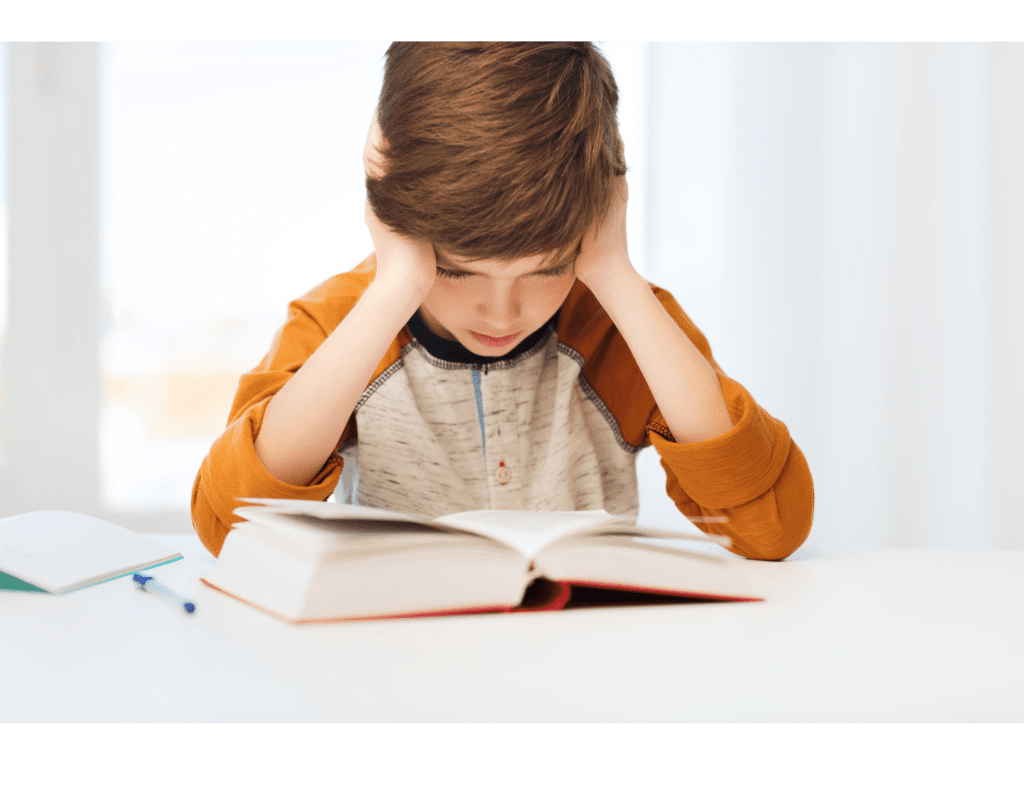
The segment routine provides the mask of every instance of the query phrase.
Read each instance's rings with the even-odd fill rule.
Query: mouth
[[[482,345],[494,348],[508,346],[519,337],[522,333],[516,333],[509,335],[498,337],[492,336],[470,331],[470,333],[476,341]]]

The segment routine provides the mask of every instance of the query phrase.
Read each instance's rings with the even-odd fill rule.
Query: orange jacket
[[[429,394],[456,392],[449,388],[472,387],[466,367],[435,360],[404,327],[383,357],[337,444],[337,448],[308,486],[292,486],[273,477],[261,464],[254,445],[269,400],[340,323],[375,276],[373,254],[352,271],[336,275],[290,304],[288,317],[261,363],[241,378],[225,432],[214,442],[195,479],[191,503],[194,528],[208,549],[218,555],[242,496],[326,500],[338,488],[346,458],[360,470],[359,503],[428,515],[490,507],[559,510],[603,508],[613,513],[636,513],[635,453],[653,443],[667,474],[667,492],[682,513],[707,533],[729,536],[736,554],[755,559],[785,559],[809,534],[813,512],[813,483],[806,460],[784,424],[755,403],[747,390],[721,372],[704,337],[667,291],[651,285],[658,299],[717,372],[734,428],[713,439],[692,443],[675,443],[625,341],[590,291],[577,280],[559,311],[556,332],[518,362],[483,367],[489,415],[509,415],[506,390],[521,390],[524,378],[550,376],[553,396],[563,413],[550,420],[548,403],[538,395],[531,414],[519,426],[481,415],[478,431],[471,389],[455,400],[472,410],[461,423],[446,412],[444,429],[463,431],[449,441],[422,414],[424,400],[408,393],[427,377]],[[496,485],[491,475],[499,460],[512,468],[513,486]],[[423,470],[435,470],[434,478],[416,490],[416,476],[431,475]],[[414,455],[403,461],[400,453],[433,454],[426,462]],[[480,456],[480,431],[484,432],[484,459]],[[558,388],[574,390],[557,399]],[[464,451],[470,461],[455,459]]]

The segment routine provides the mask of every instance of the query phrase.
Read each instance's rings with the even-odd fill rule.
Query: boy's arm
[[[436,260],[431,242],[400,235],[382,223],[366,201],[363,215],[375,247],[376,269],[372,281],[354,305],[325,339],[323,330],[315,339],[316,345],[283,370],[270,372],[278,380],[263,388],[258,401],[250,400],[241,418],[232,410],[232,422],[204,461],[193,488],[192,510],[194,527],[211,552],[218,554],[225,538],[236,496],[208,490],[227,477],[229,487],[237,492],[243,480],[261,482],[261,489],[274,489],[279,497],[327,499],[340,471],[340,462],[332,462],[335,450],[350,424],[354,408],[389,347],[432,287],[436,274]],[[368,175],[382,172],[379,127],[374,116],[362,155]],[[213,470],[215,456],[225,469]]]
[[[217,555],[235,517],[232,511],[241,504],[237,497],[269,497],[295,499],[326,499],[336,486],[342,464],[340,457],[333,455],[321,472],[306,487],[294,486],[277,479],[266,470],[256,453],[255,442],[271,399],[303,364],[353,306],[367,284],[367,261],[351,273],[331,279],[288,306],[288,318],[275,336],[270,349],[258,366],[241,376],[224,431],[213,443],[201,465],[193,485],[191,507],[193,527],[209,551]],[[354,420],[345,429],[339,443],[354,433]]]
[[[278,479],[293,485],[305,485],[313,478],[336,447],[340,435],[381,359],[395,337],[423,301],[434,280],[436,265],[433,249],[429,242],[402,238],[380,223],[367,204],[366,220],[375,244],[377,271],[375,278],[348,315],[270,401],[256,443],[256,451],[265,468]]]
[[[316,345],[297,360],[285,361],[288,369],[260,374],[259,399],[248,398],[245,413],[236,417],[205,459],[194,486],[192,508],[194,526],[207,547],[217,555],[226,535],[235,497],[252,495],[245,482],[262,481],[261,489],[274,489],[273,496],[262,492],[259,496],[326,499],[336,481],[339,466],[329,464],[357,403],[389,347],[431,287],[437,269],[431,244],[401,237],[381,224],[367,205],[367,222],[375,244],[376,268],[374,279],[326,339],[322,330],[317,338],[310,325],[305,330],[287,326],[293,337],[306,334],[300,345]],[[225,478],[231,494],[216,490],[217,485],[225,489]],[[304,324],[316,325],[308,318]]]
[[[791,440],[785,425],[759,408],[744,388],[715,369],[704,337],[693,327],[699,346],[681,329],[685,322],[671,313],[629,262],[625,231],[626,185],[623,177],[617,197],[603,223],[586,235],[577,262],[576,275],[592,292],[626,342],[657,404],[650,422],[650,435],[668,475],[667,491],[679,508],[706,532],[729,536],[736,553],[758,559],[780,559],[792,553],[808,535],[813,511],[813,485],[805,457]]]
[[[713,438],[733,427],[715,370],[660,303],[648,284],[636,271],[629,260],[625,231],[627,191],[626,181],[621,177],[617,196],[603,223],[585,236],[576,263],[576,277],[584,283],[598,300],[626,341],[668,425],[677,442],[696,442]]]

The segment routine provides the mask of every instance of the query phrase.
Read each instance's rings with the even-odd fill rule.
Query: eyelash
[[[462,279],[468,277],[469,273],[461,273],[439,267],[437,267],[436,270],[438,276],[444,278],[454,280]]]
[[[436,267],[437,275],[444,278],[454,280],[458,280],[466,278],[472,275],[472,273],[464,273],[438,267]],[[548,278],[554,278],[563,276],[569,273],[570,269],[570,264],[566,264],[556,269],[538,273],[536,273],[536,276]]]
[[[563,276],[570,273],[571,265],[566,263],[556,269],[541,273],[540,276],[553,278]]]

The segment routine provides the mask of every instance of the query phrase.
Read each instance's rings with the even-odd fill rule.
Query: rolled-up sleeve
[[[341,475],[343,460],[333,452],[316,477],[306,486],[292,485],[277,479],[265,469],[255,449],[255,438],[259,432],[266,408],[270,401],[269,396],[252,406],[230,424],[226,430],[214,443],[202,464],[193,486],[191,505],[193,526],[206,548],[214,555],[218,555],[232,523],[239,520],[232,515],[233,509],[248,504],[236,498],[251,497],[326,500],[334,490]]]
[[[732,552],[751,559],[781,560],[793,553],[805,540],[811,529],[814,501],[813,482],[807,461],[783,422],[769,415],[742,386],[718,372],[719,379],[733,423],[731,430],[712,439],[690,443],[675,443],[657,409],[650,420],[650,439],[659,454],[666,473],[666,491],[680,511],[707,533],[726,536],[732,541]]]

